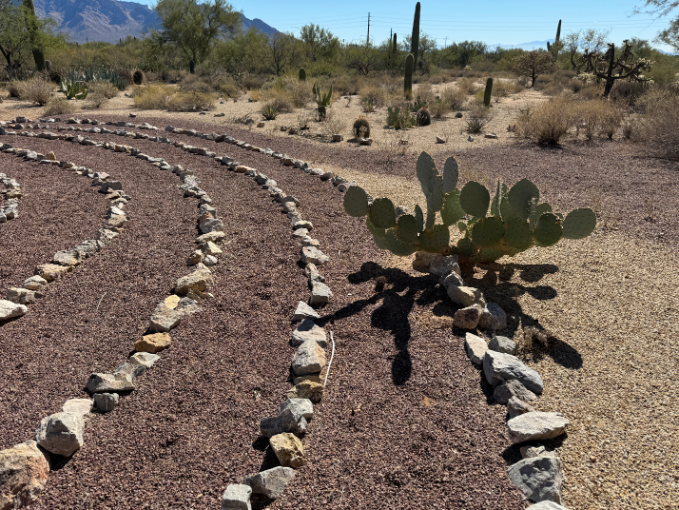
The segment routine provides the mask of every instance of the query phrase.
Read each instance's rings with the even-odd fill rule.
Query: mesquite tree
[[[645,82],[650,80],[642,75],[643,70],[650,70],[652,63],[649,59],[640,58],[633,61],[633,53],[628,40],[624,40],[622,49],[616,59],[615,44],[609,44],[607,52],[604,54],[590,52],[586,50],[580,58],[581,62],[586,63],[588,67],[592,69],[592,74],[605,81],[604,98],[608,96],[616,80],[629,80],[639,82]]]

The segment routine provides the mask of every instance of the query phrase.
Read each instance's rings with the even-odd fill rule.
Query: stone
[[[91,375],[90,375],[86,384],[86,389],[90,394],[101,393],[115,393],[120,392],[133,391],[135,388],[133,377],[128,374],[110,374],[96,373]]]
[[[5,300],[0,300],[0,322],[25,315],[28,311],[28,308],[24,305],[15,303],[11,301]]]
[[[293,434],[289,433],[283,433],[271,437],[270,444],[281,465],[285,467],[300,468],[306,464],[306,460],[304,454],[304,450],[302,442]]]
[[[214,279],[210,270],[203,267],[184,277],[180,278],[176,281],[174,292],[179,295],[184,295],[190,292],[196,294],[206,292],[214,283]]]
[[[478,324],[482,309],[479,305],[475,304],[474,305],[466,307],[456,311],[453,317],[453,326],[463,329],[475,329]]]
[[[94,406],[96,410],[102,413],[106,413],[112,411],[118,405],[120,396],[116,393],[96,393],[93,398],[94,402]]]
[[[510,419],[512,419],[523,414],[536,411],[537,410],[527,403],[521,400],[518,397],[512,396],[507,403],[507,411]]]
[[[464,287],[465,283],[461,276],[457,272],[453,272],[441,277],[438,282],[448,291],[449,286],[460,286]]]
[[[497,134],[493,133],[486,133],[484,136],[484,138],[491,139],[498,139]]]
[[[324,283],[316,281],[312,281],[312,294],[309,300],[309,304],[313,306],[319,306],[327,304],[333,296],[333,294],[328,286]]]
[[[310,281],[315,282],[325,282],[325,278],[319,273],[315,264],[310,263],[306,264],[304,274]]]
[[[308,382],[308,381],[316,383],[323,384],[322,373],[317,373],[315,374],[309,374],[307,375],[294,377],[293,381],[293,385],[297,385],[303,382]],[[298,398],[302,398],[304,397],[288,396],[287,399]]]
[[[437,144],[442,144],[446,143],[446,140],[438,136],[436,136],[435,139]]]
[[[483,338],[477,336],[471,333],[466,333],[465,340],[465,348],[468,356],[474,365],[479,366],[482,364],[484,354],[488,348],[488,346]]]
[[[550,501],[542,501],[529,507],[529,510],[568,510],[567,508],[557,503]]]
[[[79,265],[80,263],[77,252],[74,250],[62,250],[55,254],[52,260],[53,263],[63,266],[69,266],[73,267]]]
[[[327,347],[327,336],[325,330],[321,327],[315,324],[312,320],[307,318],[303,320],[293,332],[292,337],[291,344],[296,347],[301,345],[308,340],[313,340],[317,342],[320,347],[325,348]]]
[[[92,399],[70,399],[65,402],[62,408],[63,412],[68,413],[74,413],[79,414],[83,416],[90,413],[92,409],[93,403]]]
[[[470,142],[473,142],[474,141],[474,137],[470,135],[469,135],[467,140]]]
[[[24,281],[22,285],[23,288],[34,291],[42,289],[49,282],[43,278],[39,276],[32,276]]]
[[[500,306],[495,303],[489,302],[483,310],[478,324],[480,328],[491,330],[499,330],[506,329],[507,325],[507,316]]]
[[[303,434],[306,432],[307,422],[304,417],[295,417],[293,413],[290,409],[287,409],[278,416],[270,418],[263,418],[260,422],[260,434],[265,437],[269,438],[279,434],[288,432],[292,433]]]
[[[56,413],[43,419],[35,433],[35,439],[37,444],[52,454],[60,455],[66,457],[70,457],[82,446],[83,442],[84,419],[82,414],[66,412]]]
[[[491,339],[489,343],[489,349],[494,351],[512,355],[516,353],[518,349],[518,347],[515,342],[508,338],[503,336],[498,336],[494,335]]]
[[[520,415],[508,421],[507,425],[509,432],[509,437],[513,444],[529,441],[535,441],[552,439],[559,436],[565,432],[570,421],[560,413],[554,412],[543,412],[535,411]]]
[[[305,375],[319,372],[326,366],[326,361],[325,352],[323,348],[319,346],[317,342],[313,340],[307,340],[301,345],[299,347],[292,361],[292,370],[297,375]]]
[[[144,336],[136,341],[134,347],[136,351],[154,354],[171,346],[171,336],[166,332],[162,332]]]
[[[196,301],[188,297],[180,298],[177,296],[170,296],[157,306],[151,318],[150,331],[159,333],[169,331],[180,323],[181,319],[188,315],[202,311]]]
[[[226,237],[225,233],[221,231],[213,231],[208,233],[203,234],[196,239],[196,242],[201,245],[208,242],[218,242],[222,240]]]
[[[515,397],[523,401],[530,402],[534,401],[538,398],[534,393],[526,388],[522,383],[515,379],[511,379],[504,382],[496,387],[493,394],[494,401],[503,405],[507,405],[511,398]]]
[[[556,457],[556,455],[552,449],[548,449],[543,445],[539,445],[537,446],[526,446],[520,447],[520,452],[523,459],[539,457],[543,456],[550,457]]]
[[[250,476],[245,479],[244,484],[248,485],[252,488],[252,492],[256,494],[261,494],[272,500],[274,500],[280,497],[289,483],[295,477],[295,470],[289,467],[278,466],[274,468],[260,472],[255,475]]]
[[[20,305],[26,305],[35,303],[36,299],[36,292],[23,288],[14,288],[12,287],[7,290],[6,296],[7,300]]]
[[[288,399],[281,403],[279,407],[279,412],[281,414],[287,410],[291,411],[293,416],[297,420],[304,418],[308,421],[312,419],[314,413],[312,400],[301,398],[291,398],[293,399]]]
[[[456,286],[452,285],[447,288],[448,295],[453,302],[464,307],[468,307],[477,304],[485,307],[485,303],[482,292],[476,288],[465,286]]]
[[[293,321],[302,320],[309,318],[315,318],[317,319],[321,317],[316,311],[307,304],[301,301],[299,301],[297,306],[292,319]]]
[[[190,266],[194,266],[204,261],[205,257],[204,253],[200,250],[195,250],[187,259],[187,265]]]
[[[542,501],[550,501],[561,504],[561,490],[563,479],[563,468],[561,460],[555,457],[544,457],[544,456],[521,460],[508,468],[508,475],[511,482],[522,491],[529,500],[538,503]]]
[[[494,351],[488,350],[484,357],[483,365],[484,373],[489,384],[496,386],[507,380],[515,379],[522,383],[526,388],[535,393],[540,394],[543,390],[543,382],[541,376],[534,370],[528,367],[517,358],[515,356]]]
[[[217,219],[210,219],[205,221],[200,225],[200,229],[201,233],[205,234],[216,231],[224,231],[224,226],[222,221]]]
[[[252,489],[249,485],[241,484],[230,484],[226,489],[222,497],[222,501],[221,510],[251,510],[250,498],[252,493]]]
[[[452,272],[459,274],[461,273],[460,267],[458,263],[458,256],[456,255],[445,256],[441,255],[437,255],[431,262],[429,269],[430,273],[436,276],[442,277],[451,273]]]
[[[33,439],[25,442],[4,450],[0,451],[0,509],[7,510],[13,510],[29,506],[37,501],[48,478],[50,469],[49,462],[49,454],[44,454]]]
[[[152,367],[160,358],[158,355],[144,352],[137,352],[126,361],[118,367],[114,373],[114,376],[128,376],[133,380],[144,373],[148,369]]]
[[[314,380],[316,377],[311,377],[304,380],[298,381],[298,378],[295,379],[295,386],[286,392],[287,397],[291,399],[294,398],[298,398],[309,399],[312,403],[317,403],[321,401],[324,389],[323,384],[319,381]]]
[[[72,271],[73,267],[71,266],[65,266],[54,264],[41,264],[36,269],[36,274],[44,279],[49,282],[51,282],[55,280],[64,274]]]
[[[223,253],[221,249],[213,242],[212,241],[208,241],[202,246],[202,250],[205,255],[218,255]]]
[[[318,248],[311,246],[303,246],[301,253],[301,260],[303,264],[313,263],[317,266],[323,265],[329,261],[329,257],[322,252]]]
[[[205,266],[210,267],[214,266],[218,263],[218,259],[214,256],[212,255],[208,255],[204,258],[203,262]]]

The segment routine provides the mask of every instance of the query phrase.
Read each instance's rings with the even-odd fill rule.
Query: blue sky
[[[614,43],[633,36],[652,40],[660,30],[668,25],[668,18],[655,19],[651,14],[633,14],[635,7],[645,8],[643,0],[571,0],[567,2],[556,2],[531,0],[518,2],[492,0],[455,2],[439,0],[422,0],[421,30],[435,38],[441,47],[452,41],[478,40],[491,44],[516,44],[554,38],[558,20],[562,19],[562,36],[573,30],[593,28],[600,30],[610,30],[610,38]],[[232,5],[250,19],[258,18],[279,30],[299,34],[300,27],[312,22],[328,29],[342,41],[365,41],[370,11],[370,34],[373,42],[380,43],[388,37],[392,28],[400,38],[412,32],[412,21],[416,2],[411,0],[353,1],[336,2],[308,1],[232,0]],[[136,0],[152,6],[154,0]]]

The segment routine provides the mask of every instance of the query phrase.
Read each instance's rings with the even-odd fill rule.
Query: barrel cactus
[[[349,187],[344,198],[344,209],[352,217],[366,217],[366,224],[379,248],[386,249],[398,256],[407,256],[417,251],[445,254],[458,254],[461,264],[492,263],[505,255],[512,256],[535,246],[547,247],[555,244],[561,239],[581,239],[591,235],[596,225],[596,218],[592,209],[577,209],[565,215],[553,212],[549,204],[539,202],[539,189],[529,180],[523,179],[510,188],[499,180],[492,201],[490,191],[478,182],[470,181],[458,190],[458,165],[453,157],[448,158],[440,175],[431,156],[423,151],[417,162],[417,175],[426,200],[426,219],[421,207],[416,205],[414,214],[397,215],[393,204],[389,198],[378,198],[371,202],[367,193],[360,187]],[[450,228],[454,224],[463,236],[451,245]]]

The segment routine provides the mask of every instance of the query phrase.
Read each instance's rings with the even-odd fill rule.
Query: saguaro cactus
[[[413,26],[413,30],[411,40],[411,53],[414,57],[413,68],[415,71],[417,62],[419,46],[420,22],[420,11],[421,9],[420,2],[417,2],[415,12]]]
[[[392,51],[394,55],[397,53],[397,35],[395,32],[393,35]]]
[[[406,57],[405,65],[404,88],[405,99],[409,100],[412,98],[412,94],[413,78],[412,78],[414,67],[414,57],[412,53]]]
[[[550,52],[555,60],[558,56],[558,54],[562,47],[560,40],[561,26],[562,20],[559,20],[554,44],[552,45],[547,41],[547,46],[548,52]]]
[[[552,246],[562,238],[581,239],[591,235],[596,225],[596,217],[592,209],[575,209],[564,218],[563,214],[553,212],[549,203],[539,203],[539,189],[527,179],[521,180],[510,189],[498,180],[495,196],[491,203],[491,194],[486,187],[475,181],[467,182],[461,190],[457,189],[458,167],[454,158],[448,158],[444,164],[443,175],[439,174],[430,155],[423,151],[417,162],[417,176],[426,199],[427,218],[418,204],[415,208],[415,215],[406,214],[397,218],[393,203],[387,198],[379,198],[370,203],[366,192],[360,187],[349,187],[344,198],[344,209],[352,217],[366,217],[366,225],[379,248],[386,249],[398,256],[407,256],[417,251],[459,255],[461,264],[493,262],[506,255],[511,256],[535,246]],[[455,224],[463,235],[454,246],[450,244],[450,226]],[[437,212],[441,220],[437,224]]]
[[[26,19],[26,26],[27,30],[30,35],[31,43],[33,47],[32,51],[37,71],[43,71],[45,67],[45,61],[43,48],[39,47],[36,40],[37,36],[37,17],[33,0],[22,0],[24,5],[28,9],[29,13]]]
[[[305,81],[306,79],[306,73],[304,68],[301,68],[299,71],[299,80],[301,81]]]
[[[492,78],[488,78],[487,81],[484,93],[484,105],[487,109],[488,108],[490,107],[491,97],[492,92],[493,80]]]

